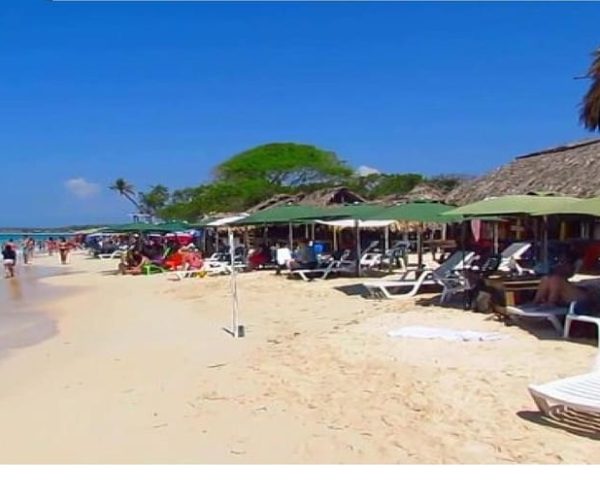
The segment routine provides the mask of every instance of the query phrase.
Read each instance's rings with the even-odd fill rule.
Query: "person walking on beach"
[[[31,237],[26,237],[23,243],[23,258],[24,264],[30,264],[32,260],[35,246],[35,240]]]
[[[47,249],[49,256],[53,256],[54,254],[56,243],[53,237],[49,237],[49,238],[46,244]]]
[[[61,264],[64,264],[63,265],[67,264],[67,259],[69,251],[69,245],[64,237],[61,237],[58,244],[58,249],[60,256]]]
[[[9,244],[5,244],[2,251],[3,262],[5,273],[5,278],[13,278],[15,275],[16,256],[16,252],[13,245]]]

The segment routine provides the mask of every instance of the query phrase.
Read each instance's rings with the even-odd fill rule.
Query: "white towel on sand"
[[[505,337],[504,335],[495,333],[488,333],[466,330],[466,331],[422,326],[408,326],[389,331],[388,335],[392,337],[431,339],[442,339],[456,341],[484,341],[499,340]]]

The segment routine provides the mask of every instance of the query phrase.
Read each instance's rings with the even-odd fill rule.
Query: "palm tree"
[[[133,204],[134,204],[137,210],[141,211],[140,205],[135,198],[135,187],[123,178],[117,178],[114,182],[108,189],[118,192],[122,196],[129,200]]]
[[[594,59],[586,75],[586,77],[592,80],[590,87],[585,95],[581,104],[580,119],[584,126],[591,131],[600,131],[600,48],[595,50],[592,55]]]

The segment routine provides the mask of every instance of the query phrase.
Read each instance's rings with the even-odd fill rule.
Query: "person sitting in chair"
[[[314,249],[309,243],[307,239],[301,239],[299,246],[295,253],[295,257],[293,261],[290,261],[290,269],[315,269],[318,265],[318,260]]]
[[[561,257],[558,264],[554,267],[549,275],[543,277],[538,287],[534,301],[535,304],[546,306],[567,306],[572,302],[577,302],[584,306],[586,309],[596,307],[600,302],[598,293],[592,289],[581,284],[577,285],[567,280],[574,275],[575,271],[574,263],[569,259],[565,257]]]
[[[143,266],[150,263],[150,260],[139,251],[135,249],[129,252],[128,252],[125,258],[119,265],[119,272],[124,275],[126,274],[133,275],[137,275],[142,274],[142,270]]]

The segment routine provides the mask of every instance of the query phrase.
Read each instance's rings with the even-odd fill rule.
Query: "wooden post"
[[[422,267],[423,263],[423,233],[422,224],[419,224],[419,226],[417,232],[417,266],[419,270]]]
[[[337,227],[336,226],[332,226],[333,236],[333,248],[334,252],[337,252],[338,250],[337,231]]]
[[[291,221],[290,220],[288,228],[288,232],[289,246],[290,250],[293,250],[293,226]]]
[[[390,243],[389,239],[390,233],[389,226],[387,226],[385,227],[384,238],[384,253],[387,253],[389,249],[389,243]]]
[[[493,239],[493,250],[494,254],[498,254],[499,252],[498,230],[498,221],[493,221],[492,223]]]
[[[542,240],[542,254],[541,259],[545,269],[547,268],[548,264],[548,233],[547,220],[547,216],[543,216]]]

